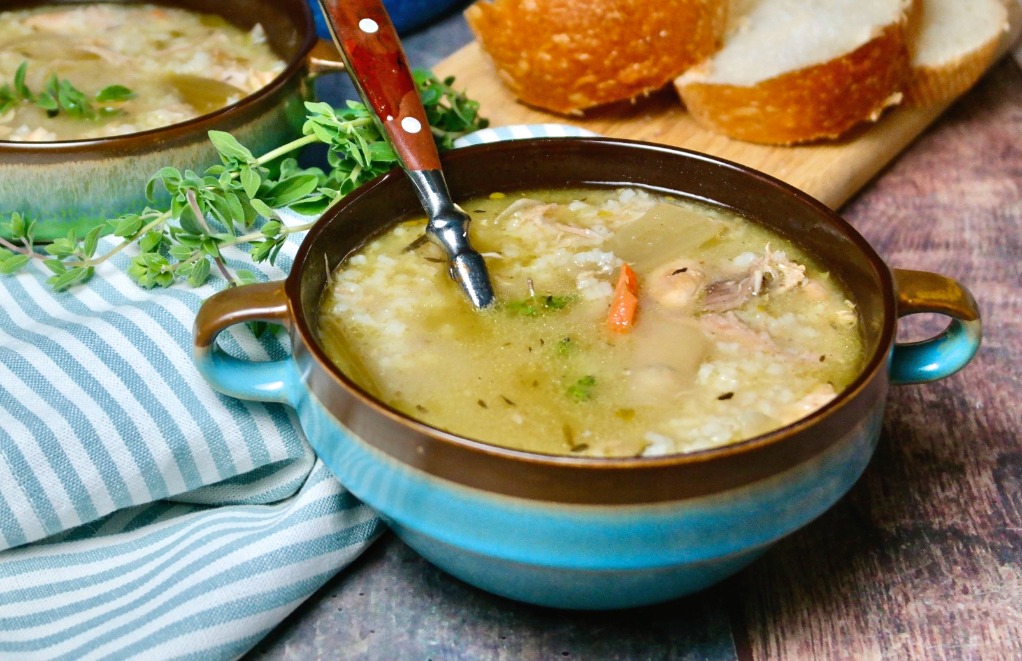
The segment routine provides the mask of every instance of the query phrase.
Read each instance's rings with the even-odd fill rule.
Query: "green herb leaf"
[[[119,219],[113,230],[114,235],[118,237],[126,237],[131,236],[138,232],[142,227],[143,223],[141,216],[137,214],[126,214]]]
[[[282,225],[279,221],[273,220],[265,223],[261,229],[261,234],[266,237],[275,237],[280,231]]]
[[[142,287],[151,288],[156,286],[167,287],[174,283],[174,273],[168,260],[160,254],[151,252],[146,252],[133,258],[128,269],[128,275]]]
[[[28,101],[34,101],[33,96],[25,81],[28,65],[28,61],[23,61],[19,66],[14,77],[14,89],[20,99]]]
[[[210,263],[208,259],[201,259],[195,263],[194,267],[188,275],[188,282],[190,286],[195,287],[200,286],[206,282],[210,274]]]
[[[26,235],[26,223],[23,215],[17,212],[13,212],[11,215],[10,225],[11,223],[11,234],[15,237],[22,237]]]
[[[228,192],[224,194],[224,198],[227,204],[227,210],[231,219],[236,223],[244,225],[246,218],[245,209],[238,195],[232,192]]]
[[[582,377],[572,384],[567,389],[567,393],[569,397],[578,402],[582,402],[591,400],[595,393],[595,389],[597,384],[595,376],[591,375],[587,375]]]
[[[16,95],[10,84],[6,84],[0,85],[0,114],[6,113],[20,102],[20,100]]]
[[[511,314],[520,316],[533,317],[546,313],[563,309],[576,299],[572,296],[563,296],[545,295],[543,296],[534,296],[524,299],[516,301],[510,301],[504,304],[504,309]]]
[[[327,197],[322,195],[317,197],[304,199],[300,202],[289,205],[289,209],[299,214],[310,216],[317,216],[323,213],[334,200],[339,198],[339,194],[335,192],[335,196]]]
[[[98,241],[104,228],[101,224],[91,229],[86,236],[84,241],[82,250],[85,257],[90,258],[94,255],[98,245]]]
[[[182,244],[177,244],[172,246],[168,250],[168,254],[175,259],[182,262],[189,259],[197,251],[193,248]]]
[[[148,180],[146,187],[146,196],[150,203],[154,201],[155,184],[161,183],[166,191],[171,195],[175,195],[178,191],[183,181],[183,174],[176,168],[166,166],[162,168]]]
[[[61,259],[51,258],[43,261],[43,263],[53,274],[59,275],[66,272],[69,269]]]
[[[52,276],[47,282],[55,291],[63,291],[73,286],[84,282],[90,279],[94,273],[94,267],[75,267],[68,270],[61,274]]]
[[[73,255],[76,250],[78,242],[73,233],[66,237],[61,237],[56,239],[44,248],[47,253],[56,257],[65,257]]]
[[[239,179],[244,191],[249,198],[255,198],[258,192],[262,180],[258,172],[249,167],[245,167],[240,170]]]
[[[95,117],[95,111],[85,95],[65,79],[58,80],[55,75],[50,78],[55,81],[56,95],[59,104],[59,108],[70,116],[82,119],[90,119]]]
[[[250,202],[252,206],[258,214],[266,218],[270,218],[275,217],[276,214],[272,208],[267,203],[260,199],[252,199]]]
[[[253,242],[251,246],[250,257],[254,262],[261,262],[268,259],[274,247],[274,241],[269,239],[263,241]]]
[[[0,273],[5,274],[11,274],[21,269],[31,261],[31,256],[27,254],[12,254],[4,259],[0,264]]]
[[[59,104],[57,98],[49,92],[46,91],[39,94],[34,100],[37,105],[44,110],[51,116],[56,116],[59,110]]]
[[[319,183],[318,176],[306,174],[293,176],[277,183],[265,195],[266,202],[269,206],[277,208],[286,207],[302,198],[317,189]]]
[[[152,253],[158,249],[162,244],[164,240],[164,236],[162,232],[156,231],[149,231],[140,238],[139,243],[138,241],[140,250],[144,253]]]
[[[137,95],[130,89],[121,85],[116,84],[102,88],[94,97],[95,101],[100,103],[121,102],[134,98]]]
[[[212,237],[208,237],[203,240],[201,247],[202,252],[214,258],[221,258],[218,241]]]
[[[213,145],[221,156],[227,161],[232,159],[246,163],[252,162],[255,158],[249,149],[243,146],[234,136],[229,133],[221,131],[212,130],[208,132],[208,136]]]
[[[252,284],[259,281],[257,275],[252,271],[244,269],[239,269],[235,274],[239,284]]]
[[[194,211],[190,205],[183,205],[179,214],[178,220],[181,228],[187,233],[197,235],[206,233],[204,228],[197,218]]]

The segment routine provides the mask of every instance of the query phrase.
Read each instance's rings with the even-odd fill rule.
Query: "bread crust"
[[[736,139],[764,144],[785,145],[839,137],[861,122],[876,120],[886,108],[902,101],[901,90],[907,78],[910,66],[909,33],[915,22],[914,6],[899,21],[885,27],[873,38],[851,52],[820,64],[789,72],[749,86],[699,82],[698,76],[684,76],[675,80],[675,87],[693,118],[706,127]]]
[[[560,114],[577,114],[595,106],[635,98],[662,88],[687,68],[711,55],[718,47],[726,24],[728,0],[590,0],[480,0],[465,11],[465,19],[502,80],[523,103]]]

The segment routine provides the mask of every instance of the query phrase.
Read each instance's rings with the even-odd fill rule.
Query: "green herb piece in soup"
[[[573,301],[572,296],[562,296],[546,295],[544,296],[531,296],[525,299],[507,302],[503,307],[511,314],[527,317],[535,317],[547,312],[563,310]]]
[[[110,85],[101,90],[91,99],[70,81],[52,74],[48,77],[39,93],[33,93],[25,81],[29,63],[26,61],[21,63],[15,74],[13,84],[4,84],[0,89],[0,113],[12,110],[20,104],[32,104],[45,112],[47,117],[54,118],[60,114],[77,119],[95,119],[100,113],[107,116],[121,112],[118,108],[104,107],[97,111],[92,101],[103,104],[123,102],[136,96],[131,90],[121,85]]]
[[[100,103],[122,102],[135,97],[135,93],[130,89],[122,85],[110,85],[100,90],[95,96],[95,100]]]
[[[591,400],[594,396],[597,383],[596,377],[592,375],[587,375],[578,379],[567,388],[567,393],[569,397],[578,402],[583,402]]]

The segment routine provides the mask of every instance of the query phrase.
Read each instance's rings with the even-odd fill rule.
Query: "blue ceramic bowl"
[[[879,434],[889,384],[941,379],[967,364],[980,344],[980,321],[975,301],[960,284],[936,274],[890,270],[854,230],[827,208],[783,183],[740,166],[695,153],[646,144],[598,138],[526,139],[468,147],[445,154],[444,165],[454,198],[555,186],[629,185],[721,203],[756,219],[806,248],[850,289],[859,310],[868,355],[860,376],[832,402],[807,417],[777,431],[718,449],[663,457],[610,459],[544,455],[497,447],[430,428],[373,399],[325,356],[316,334],[320,298],[330,270],[368,238],[419,210],[417,197],[401,171],[385,175],[345,198],[322,218],[306,237],[287,280],[230,289],[207,300],[196,319],[195,357],[198,368],[216,389],[236,397],[285,403],[295,408],[309,442],[346,487],[377,510],[403,540],[436,565],[472,584],[501,595],[541,605],[577,609],[608,609],[656,603],[699,590],[745,567],[778,540],[820,515],[848,491],[870,460]],[[252,320],[271,321],[289,328],[293,355],[277,362],[250,362],[229,356],[216,346],[216,335],[231,325]],[[953,320],[946,333],[909,346],[894,343],[898,317],[917,312],[940,312]]]

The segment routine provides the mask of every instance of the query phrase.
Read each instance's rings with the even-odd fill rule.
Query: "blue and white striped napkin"
[[[0,658],[23,659],[162,658],[233,659],[247,651],[298,605],[362,552],[384,529],[376,514],[352,497],[316,458],[290,409],[282,405],[240,401],[215,393],[192,364],[192,324],[200,303],[225,284],[216,277],[200,288],[141,289],[125,275],[130,256],[120,252],[86,284],[65,293],[53,293],[44,282],[50,273],[39,266],[0,280]],[[286,335],[269,333],[260,342],[229,331],[221,336],[228,350],[257,361],[287,355]],[[518,137],[588,134],[571,127],[494,128],[462,140],[458,145]],[[295,238],[283,248],[275,265],[253,265],[240,253],[226,253],[233,266],[255,270],[266,281],[287,276],[300,240]],[[114,240],[103,239],[99,252],[107,252]]]
[[[41,269],[0,279],[0,550],[0,638],[0,658],[229,658],[242,654],[375,539],[383,529],[375,514],[350,496],[315,458],[290,410],[283,406],[238,401],[213,392],[191,364],[192,325],[198,305],[224,283],[218,279],[198,289],[142,290],[124,274],[129,256],[119,254],[86,285],[61,295],[50,292]],[[234,342],[252,360],[282,356],[287,350],[276,333],[263,342]],[[287,244],[275,267],[259,266],[264,279],[284,278],[298,243]]]

